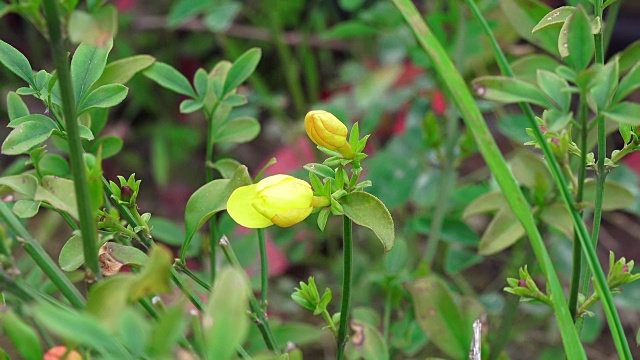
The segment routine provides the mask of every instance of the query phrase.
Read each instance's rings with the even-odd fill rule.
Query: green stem
[[[48,28],[50,41],[58,79],[66,128],[70,159],[83,243],[83,251],[88,280],[92,281],[101,277],[101,273],[98,258],[97,244],[98,244],[95,216],[91,206],[85,166],[83,158],[83,150],[79,132],[75,103],[74,95],[72,86],[68,59],[61,32],[57,0],[45,0],[43,4]]]
[[[216,101],[211,111],[205,114],[207,119],[207,130],[206,153],[205,165],[206,177],[206,183],[213,181],[214,177],[213,169],[211,165],[213,162],[214,142],[213,133],[215,129],[213,127],[214,118],[217,110],[220,104],[220,101]],[[218,229],[216,216],[212,216],[209,221],[209,237],[210,259],[210,282],[212,285],[215,281],[217,269],[217,258],[216,254],[218,234]]]
[[[253,291],[250,294],[250,305],[252,312],[256,315],[256,320],[255,322],[263,338],[268,349],[279,355],[280,351],[275,338],[269,324],[266,313],[262,308],[254,296]],[[219,243],[229,263],[241,270],[243,270],[238,260],[236,255],[227,238],[223,235]]]
[[[196,294],[183,283],[179,276],[177,270],[172,267],[170,269],[170,276],[172,280],[178,287],[181,291],[189,300],[199,311],[204,312],[205,310],[205,305],[197,294]]]
[[[599,64],[604,64],[604,43],[602,33],[602,25],[599,31],[594,35],[595,49],[595,62]],[[602,7],[602,0],[594,0],[594,12],[595,16],[600,18],[602,21],[602,14],[603,16]]]
[[[193,280],[204,289],[210,292],[212,290],[212,286],[208,283],[203,280],[190,270],[186,265],[181,259],[176,259],[174,262],[174,268],[182,272],[186,275]]]
[[[260,252],[261,270],[261,298],[262,306],[266,309],[268,301],[268,261],[266,248],[265,233],[264,229],[257,229]]]
[[[578,186],[575,199],[575,204],[580,204],[583,199],[584,185],[586,174],[587,139],[588,131],[587,121],[588,119],[588,107],[585,94],[581,94],[580,97],[580,149],[581,153],[578,174]],[[577,313],[577,306],[580,284],[580,278],[582,271],[582,249],[576,232],[573,243],[573,257],[570,289],[569,298],[569,309],[575,322]]]
[[[347,333],[349,326],[349,315],[351,300],[352,276],[353,249],[352,228],[352,220],[343,214],[343,270],[342,293],[340,319],[337,340],[337,359],[342,360],[344,357],[344,352],[346,344],[348,340]]]
[[[73,307],[80,309],[85,307],[85,300],[77,289],[58,267],[36,239],[34,239],[4,202],[0,202],[0,218],[16,236],[20,237],[24,244],[24,249],[58,289]]]
[[[564,203],[571,216],[589,267],[594,274],[594,281],[596,290],[602,298],[603,307],[619,356],[625,359],[630,358],[630,349],[623,330],[622,325],[606,281],[606,277],[603,271],[585,224],[581,216],[575,208],[572,195],[567,186],[557,161],[554,157],[535,119],[535,114],[529,104],[521,103],[520,105],[527,118],[546,159]],[[548,271],[553,269],[549,258],[549,263],[545,262],[540,261],[543,272],[547,275],[553,295],[554,308],[561,329],[567,326],[564,313],[566,304],[559,304],[566,302],[556,275],[550,278]],[[473,13],[481,23],[483,29],[490,41],[500,68],[505,76],[514,76],[504,54],[500,48],[488,25],[473,0],[466,0]],[[579,343],[571,345],[565,342],[565,351],[578,347],[583,350],[581,356],[585,357],[583,348],[578,339],[573,338],[578,336],[575,331],[570,336],[567,329],[560,333],[571,337],[571,342],[577,341]],[[531,239],[533,250],[537,251],[538,237]],[[501,186],[509,201],[508,190]],[[461,86],[466,90],[464,83],[454,85]],[[545,247],[541,238],[539,246]],[[541,254],[535,253],[539,260]],[[483,148],[478,140],[479,148]],[[546,249],[541,249],[546,253]]]

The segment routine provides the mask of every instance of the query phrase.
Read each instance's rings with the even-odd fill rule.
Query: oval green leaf
[[[428,277],[421,278],[408,285],[409,290],[413,301],[416,318],[422,329],[436,346],[450,357],[456,359],[467,358],[472,338],[472,330],[471,323],[466,324],[465,318],[458,307],[447,285],[441,280],[433,275]]]
[[[223,269],[219,274],[211,294],[203,321],[203,330],[206,346],[206,350],[210,359],[226,360],[235,358],[236,348],[242,344],[249,332],[249,319],[247,315],[249,308],[249,296],[251,291],[248,280],[242,271],[230,266]]]
[[[109,108],[117,105],[124,100],[128,93],[128,88],[119,84],[107,84],[99,87],[89,93],[79,106],[78,115],[89,109],[94,108]]]
[[[207,220],[216,213],[226,209],[226,204],[232,192],[238,187],[243,186],[250,185],[251,181],[246,166],[239,166],[232,179],[220,179],[212,181],[199,188],[188,200],[185,211],[185,239],[181,248],[181,259],[184,259],[190,242],[196,232]]]
[[[92,86],[101,76],[106,65],[108,55],[113,45],[113,40],[111,39],[102,47],[97,47],[84,43],[79,45],[75,52],[71,62],[71,75],[74,93],[75,104],[79,104]]]
[[[485,256],[492,255],[505,249],[512,245],[518,240],[524,236],[525,230],[521,224],[515,217],[508,207],[497,212],[496,216],[492,220],[487,227],[481,238],[478,248],[478,254]]]
[[[564,61],[576,70],[580,71],[584,70],[591,61],[595,50],[595,47],[591,30],[591,23],[587,15],[582,7],[577,7],[562,27],[558,39],[558,50]]]
[[[386,206],[377,198],[369,193],[361,192],[353,192],[342,197],[339,201],[343,208],[346,215],[355,223],[361,226],[371,229],[382,243],[385,252],[390,251],[393,247],[395,240],[394,222]]]
[[[605,182],[604,198],[603,201],[602,209],[606,211],[628,208],[635,203],[635,195],[626,187],[617,181],[609,180]],[[595,205],[596,181],[593,179],[587,179],[584,184],[584,200],[592,209]]]
[[[235,61],[229,70],[225,79],[222,94],[223,96],[239,86],[241,84],[254,72],[261,58],[261,49],[257,48],[253,48],[248,50]]]
[[[170,65],[160,62],[156,62],[144,71],[143,74],[163,87],[164,87],[177,93],[188,96],[195,99],[197,96],[187,78],[177,70]]]
[[[28,121],[21,123],[14,129],[10,133],[6,138],[2,145],[2,153],[6,155],[16,155],[26,153],[33,148],[45,142],[56,128],[56,126],[53,121],[47,120],[49,121]]]
[[[51,176],[44,176],[41,181],[35,193],[34,200],[46,202],[58,210],[65,211],[74,218],[78,219],[76,199],[74,184],[72,180]]]
[[[571,6],[563,6],[553,10],[544,16],[532,30],[531,32],[534,33],[541,30],[551,26],[560,24],[564,23],[567,19],[574,11],[575,7]]]
[[[538,87],[522,80],[510,77],[498,76],[484,76],[476,79],[472,82],[476,95],[489,100],[498,101],[504,103],[512,103],[525,102],[538,105],[546,108],[550,108],[554,107],[553,103],[548,99]]]
[[[634,126],[640,125],[640,104],[632,102],[624,101],[610,107],[605,111],[603,113],[607,118],[622,124],[626,124]]]
[[[230,121],[221,127],[219,129],[214,136],[214,141],[218,142],[241,143],[253,140],[260,132],[260,124],[256,119],[249,117],[239,117]]]
[[[32,68],[27,58],[18,50],[9,44],[1,40],[0,41],[0,62],[9,70],[29,84],[30,86],[35,88],[35,80]]]
[[[150,66],[155,62],[155,58],[149,55],[136,55],[112,62],[107,65],[99,79],[93,84],[92,89],[94,89],[100,86],[110,84],[124,84],[130,80],[134,75]]]
[[[14,92],[9,92],[7,96],[7,109],[10,122],[11,121],[23,117],[28,116],[30,113],[28,108],[22,99],[21,96]]]

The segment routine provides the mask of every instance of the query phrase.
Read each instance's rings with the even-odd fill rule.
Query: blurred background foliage
[[[117,0],[112,3],[118,10],[118,32],[109,61],[144,53],[175,67],[191,80],[197,68],[211,69],[220,59],[235,59],[252,46],[262,48],[262,59],[247,85],[238,90],[249,98],[248,105],[233,109],[234,116],[247,115],[259,119],[263,131],[252,143],[222,145],[214,150],[214,159],[232,157],[247,165],[253,175],[274,156],[278,161],[266,174],[289,172],[302,177],[301,165],[317,161],[319,155],[304,137],[303,114],[312,109],[326,109],[350,125],[358,121],[361,133],[371,133],[365,162],[366,178],[374,183],[370,191],[386,204],[395,218],[398,241],[394,250],[384,256],[368,231],[356,231],[354,290],[355,317],[381,328],[393,358],[423,358],[427,355],[452,355],[437,341],[443,325],[420,323],[416,316],[421,302],[412,295],[416,279],[427,272],[424,259],[431,256],[435,263],[430,269],[444,280],[448,290],[482,310],[487,337],[508,336],[507,354],[514,359],[556,359],[564,356],[551,310],[541,305],[521,303],[510,332],[497,333],[509,303],[518,298],[502,291],[507,276],[512,276],[526,263],[533,275],[541,277],[525,240],[504,251],[484,256],[477,251],[490,218],[485,216],[464,217],[465,208],[477,198],[497,189],[472,140],[431,70],[431,65],[393,4],[385,0],[193,0],[157,1]],[[180,97],[138,74],[128,83],[129,97],[112,111],[104,133],[121,137],[125,144],[120,154],[103,162],[106,179],[135,172],[142,185],[138,202],[143,212],[152,212],[153,233],[157,240],[178,248],[184,236],[183,212],[187,199],[204,181],[205,118],[199,113],[179,114]],[[311,216],[302,227],[269,229],[268,248],[272,289],[269,300],[271,321],[287,320],[286,326],[276,327],[276,335],[292,339],[310,359],[327,357],[334,345],[328,333],[308,324],[316,322],[288,298],[294,287],[312,274],[321,287],[339,288],[341,238],[335,218],[322,234]],[[477,23],[460,2],[444,0],[414,1],[467,80],[496,71],[492,52]],[[640,158],[634,157],[611,174],[635,200],[620,211],[607,213],[600,243],[603,264],[610,249],[629,259],[640,258],[638,178]],[[35,69],[53,67],[38,18],[15,15],[4,2],[0,7],[0,37],[26,54]],[[506,53],[513,59],[543,51],[522,40],[504,3],[497,0],[477,1]],[[505,155],[511,159],[527,140],[521,115],[511,114],[511,108],[478,99]],[[239,231],[227,215],[222,215],[218,234],[227,234],[250,275],[259,272],[256,236]],[[594,317],[587,320],[583,336],[590,359],[608,359],[615,353],[603,328],[603,315],[596,309]],[[56,255],[68,235],[58,218],[44,211],[29,223],[37,238],[47,241],[47,248]],[[548,245],[560,274],[567,282],[570,274],[571,242],[562,228],[544,225]],[[635,334],[640,325],[640,285],[634,284],[616,298],[626,329]],[[637,4],[624,2],[610,54],[633,41],[633,21],[640,13]],[[206,243],[196,236],[189,251],[191,269],[206,270]],[[0,98],[18,86],[16,77],[0,67]],[[265,347],[253,326],[247,351],[258,351]],[[11,158],[0,156],[0,169],[5,175],[12,171]],[[506,229],[495,229],[491,236],[515,236]],[[38,102],[28,103],[33,113],[45,111]],[[525,156],[523,168],[535,167],[536,160]],[[434,237],[443,239],[437,248],[428,246]],[[43,275],[33,268],[30,276],[34,282]],[[525,186],[533,171],[518,179]],[[439,217],[439,229],[433,230],[434,217]],[[9,129],[1,127],[0,137],[5,138]],[[547,1],[549,6],[562,6],[560,1]],[[253,285],[258,288],[258,277],[252,277]],[[6,120],[5,102],[0,107]]]

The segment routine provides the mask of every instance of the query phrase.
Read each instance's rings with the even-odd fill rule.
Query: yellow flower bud
[[[274,224],[283,227],[289,227],[306,219],[312,211],[313,191],[307,182],[287,175],[275,175],[266,178],[255,184],[237,188],[231,195],[227,203],[227,210],[230,216],[239,224],[248,228],[264,228]]]
[[[348,128],[343,123],[332,114],[323,110],[311,110],[305,117],[304,123],[306,131],[309,137],[315,144],[338,152],[348,159],[354,158],[355,154],[347,141]]]

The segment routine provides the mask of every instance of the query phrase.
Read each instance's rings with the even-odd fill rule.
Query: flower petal
[[[243,226],[249,228],[264,228],[273,224],[272,221],[257,212],[252,205],[256,197],[256,192],[257,184],[237,188],[231,195],[227,203],[227,211],[234,221]]]
[[[281,227],[288,227],[296,224],[302,221],[308,217],[311,213],[313,208],[309,206],[308,208],[294,209],[289,210],[275,215],[271,220],[275,224]]]

